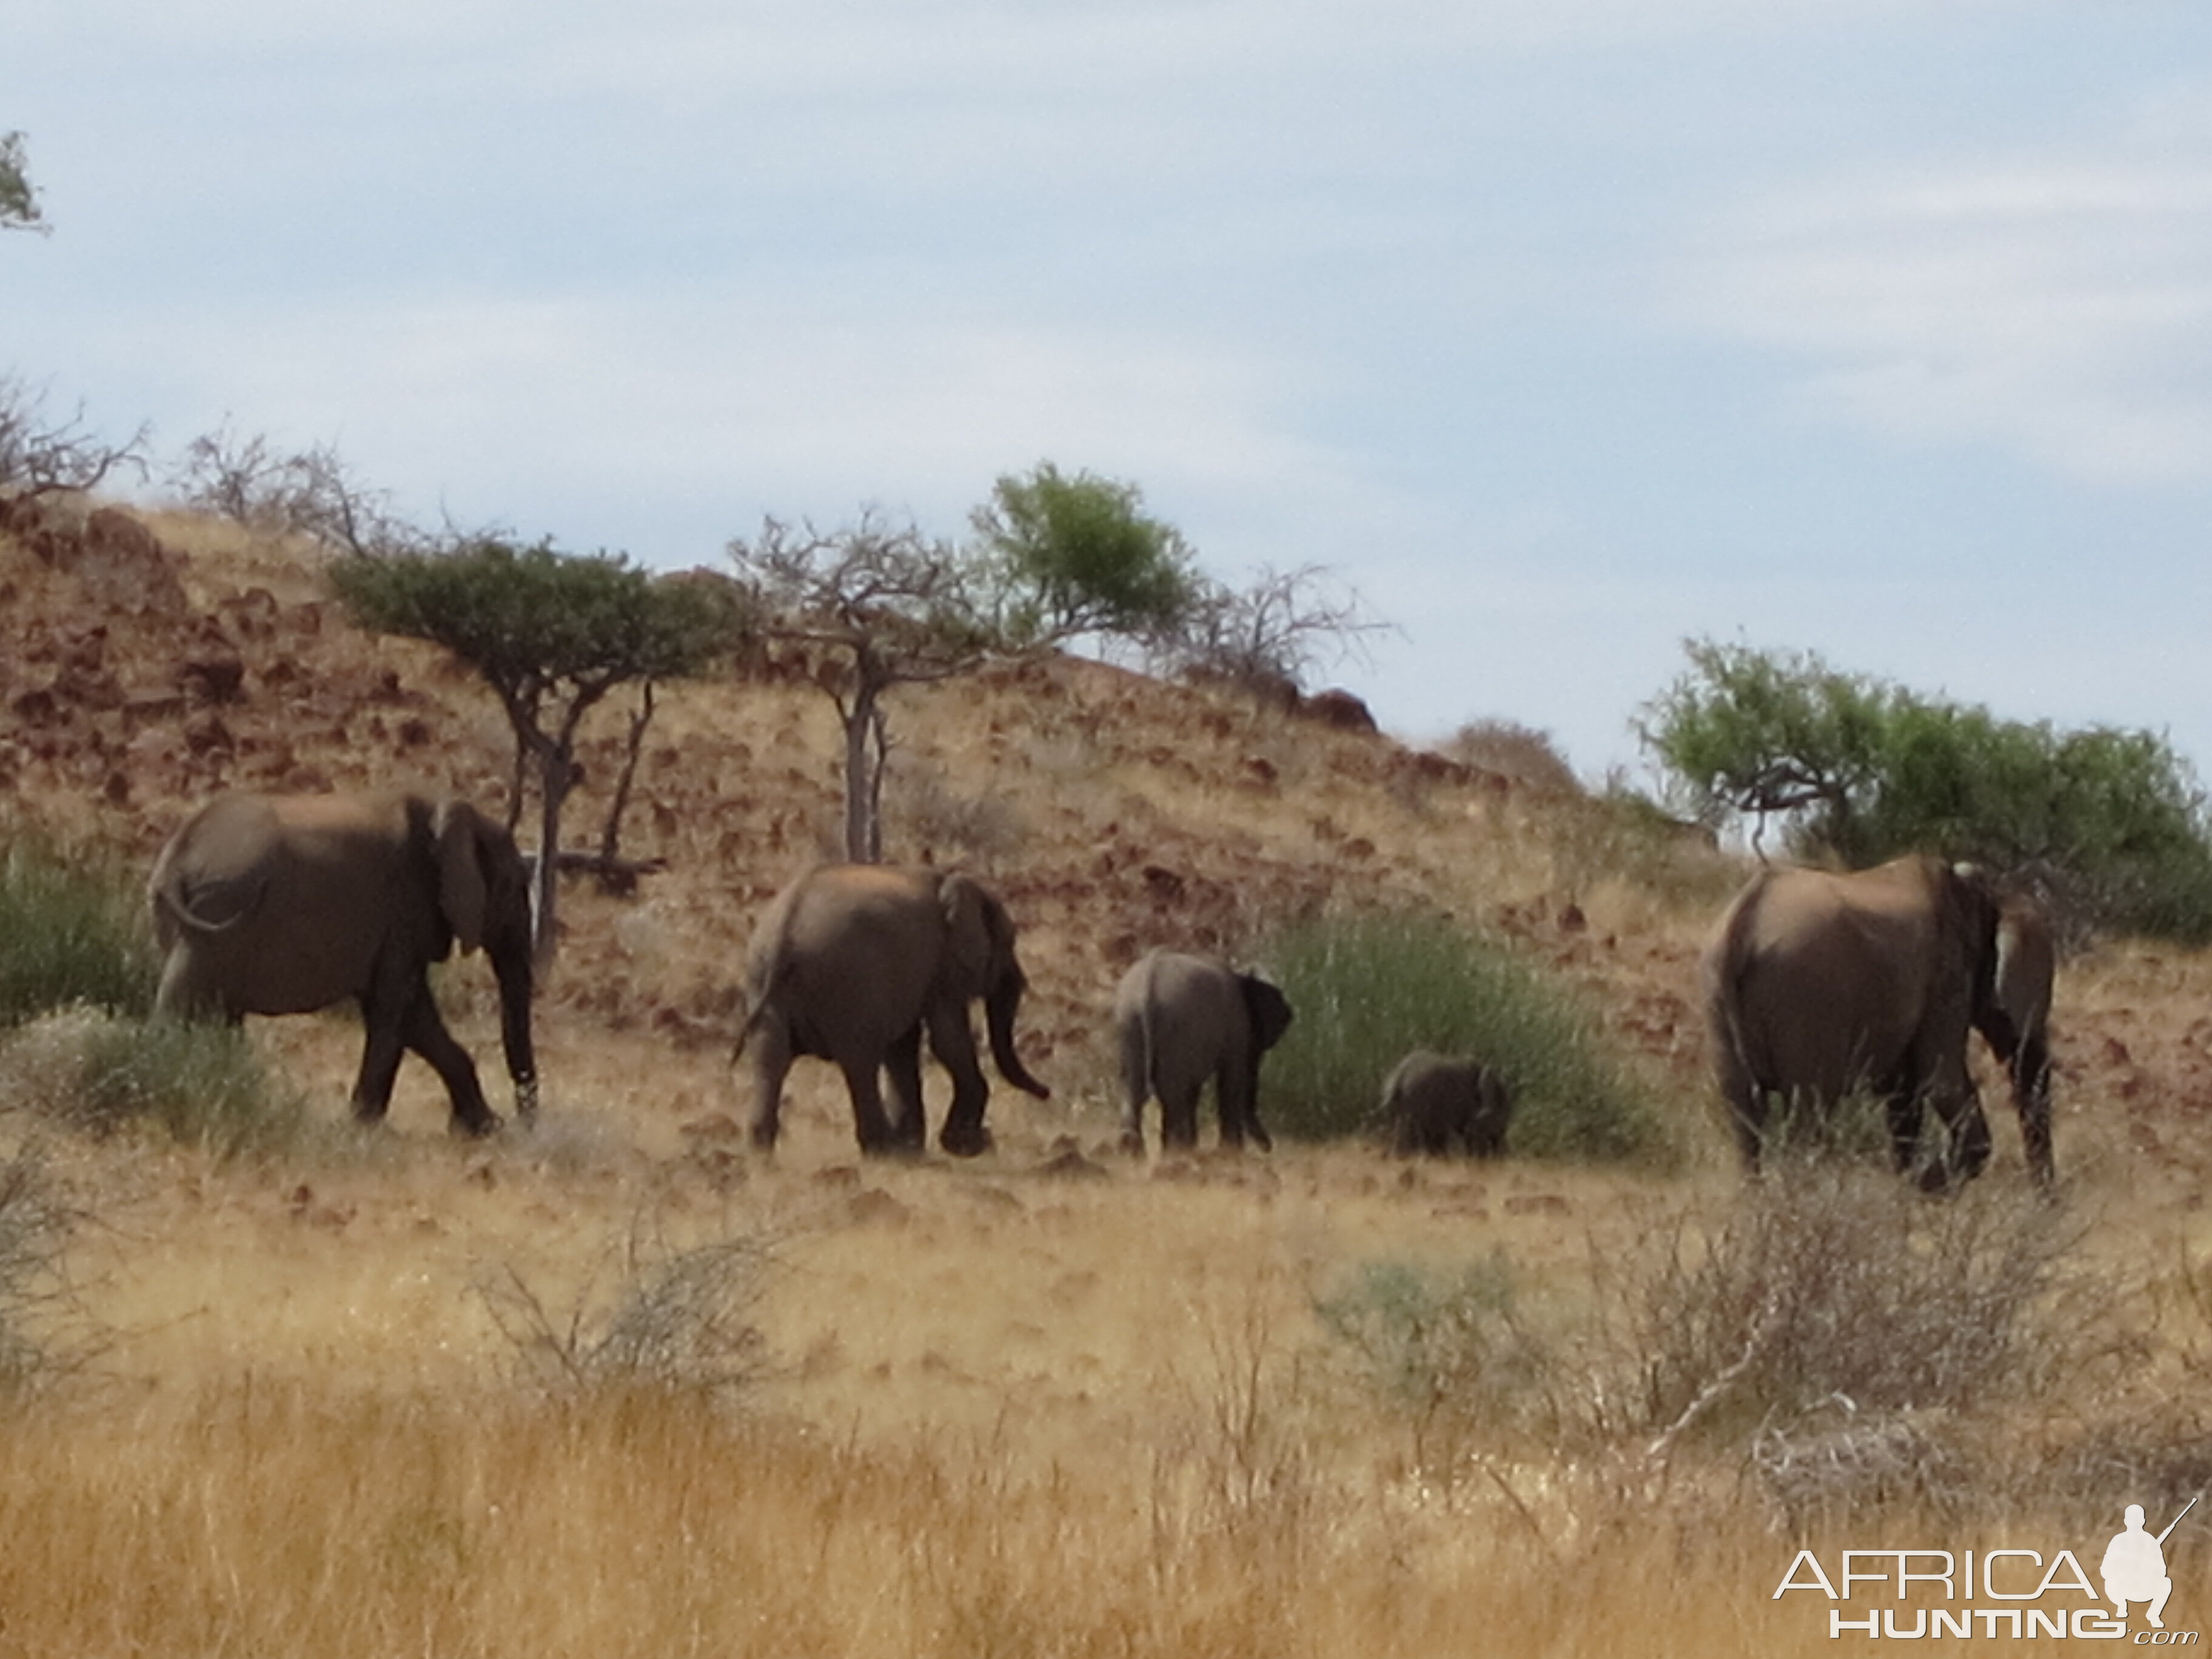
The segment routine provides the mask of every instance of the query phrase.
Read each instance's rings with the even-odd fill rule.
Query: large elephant
[[[1747,1166],[1757,1169],[1771,1102],[1826,1111],[1856,1091],[1868,1092],[1883,1103],[1893,1162],[1903,1171],[1917,1158],[1924,1110],[1933,1110],[1943,1143],[1922,1171],[1922,1183],[1933,1190],[1978,1174],[1989,1158],[1991,1139],[1966,1060],[1969,1031],[1999,1017],[2000,900],[1985,879],[1972,871],[1916,854],[1856,874],[1781,868],[1756,875],[1727,910],[1704,962],[1708,1018],[1718,1079]]]
[[[921,1042],[926,1030],[932,1053],[952,1076],[955,1095],[939,1142],[956,1157],[980,1155],[992,1142],[983,1121],[989,1092],[978,1058],[968,1005],[981,999],[995,1067],[1006,1081],[1042,1100],[1050,1091],[1024,1067],[1014,1049],[1014,1022],[1027,982],[1016,954],[1016,929],[1001,902],[971,877],[926,867],[830,865],[808,872],[775,899],[755,930],[749,960],[746,1013],[736,1051],[752,1054],[755,1094],[750,1133],[754,1146],[769,1149],[778,1139],[782,1089],[792,1060],[803,1054],[830,1060],[840,1067],[851,1096],[856,1138],[864,1153],[918,1152],[927,1137],[921,1085]],[[886,1115],[878,1076],[888,1075],[892,1110]]]
[[[1497,1069],[1470,1057],[1445,1055],[1419,1048],[1407,1055],[1394,1069],[1383,1085],[1379,1114],[1394,1150],[1400,1156],[1447,1154],[1457,1140],[1472,1157],[1501,1157],[1516,1103],[1512,1087]]]
[[[483,1135],[498,1127],[469,1055],[447,1029],[430,992],[427,968],[453,951],[484,950],[500,985],[503,1047],[519,1113],[526,1121],[536,1115],[537,1084],[531,1021],[532,931],[528,867],[507,831],[465,802],[395,793],[281,796],[227,793],[203,806],[170,838],[156,861],[148,890],[163,962],[155,1007],[161,1015],[227,1019],[313,1012],[349,999],[358,1001],[367,1035],[350,1106],[356,1119],[373,1122],[385,1115],[404,1049],[430,1063],[447,1088],[455,1131]]]
[[[1218,959],[1156,949],[1138,961],[1123,977],[1117,990],[1115,1015],[1124,1094],[1121,1139],[1124,1149],[1140,1157],[1145,1148],[1141,1112],[1147,1099],[1157,1096],[1161,1106],[1163,1146],[1186,1149],[1197,1144],[1197,1100],[1209,1077],[1214,1083],[1223,1145],[1240,1147],[1248,1137],[1263,1151],[1273,1146],[1256,1110],[1258,1072],[1262,1055],[1281,1040],[1292,1021],[1291,1007],[1279,988],[1261,977],[1237,972]]]

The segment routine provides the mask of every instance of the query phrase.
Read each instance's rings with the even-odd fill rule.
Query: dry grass
[[[1698,849],[1626,843],[1618,820],[1435,771],[1393,747],[1105,669],[1066,663],[902,695],[891,717],[906,759],[892,854],[957,851],[1008,893],[1034,985],[1024,1039],[1055,1100],[994,1099],[998,1151],[974,1164],[859,1165],[835,1076],[804,1065],[774,1163],[743,1152],[727,1053],[731,989],[750,919],[835,824],[833,721],[804,685],[669,687],[624,845],[672,862],[633,902],[577,889],[540,1007],[541,1130],[456,1146],[436,1080],[410,1061],[381,1134],[338,1127],[360,1034],[340,1018],[254,1023],[254,1052],[305,1095],[318,1131],[243,1160],[155,1137],[58,1138],[44,1166],[77,1227],[66,1283],[106,1346],[66,1386],[0,1401],[0,1611],[11,1651],[74,1654],[1704,1655],[1827,1651],[1824,1621],[1770,1595],[1798,1544],[2012,1544],[2021,1517],[2063,1516],[2075,1548],[2130,1494],[2172,1510],[2212,1476],[2200,1400],[2212,1362],[2212,1238],[2200,1197],[2212,1160],[2212,969],[2185,953],[2119,946],[2066,966],[2057,1012],[2062,1204],[2046,1236],[2005,1113],[1992,1171],[1960,1206],[1933,1206],[1879,1180],[1836,1203],[1747,1208],[1705,1088],[1692,963],[1730,873]],[[1152,943],[1237,951],[1322,902],[1413,908],[1498,932],[1591,994],[1595,1031],[1655,1073],[1679,1170],[1396,1164],[1357,1146],[1280,1146],[1270,1158],[1115,1159],[1102,1012],[1121,966]],[[125,697],[158,697],[209,614],[266,586],[234,631],[250,695],[218,712],[235,743],[192,751],[97,709],[10,752],[29,819],[142,863],[189,800],[220,783],[433,781],[497,800],[510,758],[503,727],[465,678],[411,647],[370,644],[311,614],[314,589],[285,553],[163,520],[195,552],[189,617],[110,617],[105,665]],[[480,1062],[497,1050],[489,978],[476,961],[449,965],[438,993]],[[2203,1508],[2172,1542],[2179,1625],[2212,1606]],[[619,736],[591,734],[575,824],[593,823]],[[25,605],[59,590],[65,574],[21,567]],[[520,1286],[503,1330],[483,1285]],[[112,756],[127,787],[85,789]]]

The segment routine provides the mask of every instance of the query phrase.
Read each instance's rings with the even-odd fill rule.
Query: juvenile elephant
[[[1237,972],[1218,959],[1155,949],[1130,968],[1118,987],[1115,1015],[1124,1094],[1121,1139],[1125,1151],[1143,1155],[1142,1110],[1146,1099],[1157,1096],[1161,1104],[1163,1146],[1175,1149],[1196,1146],[1198,1097],[1209,1077],[1215,1082],[1222,1144],[1240,1147],[1248,1137],[1264,1151],[1273,1144],[1255,1110],[1260,1060],[1285,1035],[1293,1016],[1282,991],[1261,977]]]
[[[170,838],[155,865],[148,891],[163,963],[155,1006],[158,1014],[226,1019],[313,1012],[349,999],[358,1001],[367,1035],[350,1106],[356,1119],[373,1122],[385,1115],[404,1049],[415,1051],[436,1070],[449,1094],[454,1129],[483,1135],[498,1127],[469,1055],[447,1029],[430,993],[427,968],[453,951],[485,950],[500,986],[504,1053],[520,1116],[535,1116],[537,1085],[531,1023],[532,933],[527,866],[507,831],[465,802],[398,793],[276,796],[243,793],[222,795],[201,808]]]
[[[1407,1055],[1392,1071],[1383,1085],[1379,1115],[1390,1134],[1393,1151],[1401,1156],[1446,1154],[1457,1139],[1469,1154],[1481,1158],[1502,1156],[1516,1102],[1511,1086],[1498,1071],[1474,1059],[1418,1049]]]
[[[1016,953],[1016,930],[1001,901],[969,876],[926,868],[830,864],[808,872],[775,899],[756,928],[749,958],[746,1014],[736,1054],[751,1054],[755,1091],[750,1139],[765,1151],[778,1139],[782,1088],[793,1059],[806,1054],[837,1064],[851,1096],[857,1143],[865,1153],[920,1152],[927,1137],[920,1069],[921,1036],[953,1079],[954,1099],[939,1135],[943,1150],[957,1156],[980,1155],[992,1142],[983,1121],[989,1092],[978,1058],[968,1005],[981,999],[995,1067],[1007,1082],[1042,1100],[1050,1091],[1024,1068],[1014,1050],[1014,1022],[1027,983]],[[887,1117],[879,1077],[888,1074],[892,1109]]]
[[[1756,1170],[1771,1099],[1828,1110],[1855,1091],[1868,1091],[1883,1102],[1894,1164],[1904,1171],[1915,1158],[1924,1109],[1932,1109],[1944,1132],[1944,1147],[1921,1175],[1931,1190],[1978,1174],[1990,1153],[1990,1135],[1966,1061],[1968,1031],[2005,1013],[1998,1000],[2000,905],[1995,892],[1979,875],[1925,856],[1909,856],[1856,874],[1782,868],[1758,874],[1730,905],[1704,961],[1708,1017],[1718,1079],[1747,1166]],[[2033,1053],[2025,1036],[2012,1046],[2027,1074]],[[2047,1134],[2030,1128],[2031,1158],[2039,1138],[2047,1152]]]

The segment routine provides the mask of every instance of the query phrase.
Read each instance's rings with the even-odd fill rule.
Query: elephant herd
[[[480,1135],[498,1127],[468,1054],[444,1026],[427,970],[453,951],[484,950],[499,985],[504,1055],[521,1118],[534,1117],[538,1090],[530,1017],[534,963],[530,867],[507,831],[465,803],[395,793],[277,797],[235,793],[192,814],[160,853],[148,889],[162,963],[157,1013],[229,1020],[358,1002],[366,1033],[351,1110],[370,1122],[385,1115],[403,1051],[420,1054],[447,1086],[455,1131]],[[1730,904],[1703,960],[1706,1009],[1719,1085],[1746,1168],[1758,1170],[1778,1105],[1826,1112],[1860,1091],[1881,1102],[1893,1162],[1936,1189],[1979,1173],[1991,1144],[1966,1059],[1969,1033],[1980,1031],[2009,1071],[2033,1176],[2052,1178],[2048,1021],[2054,951],[2041,915],[1972,870],[1916,856],[1852,875],[1791,868],[1762,871]],[[809,871],[769,903],[752,936],[737,1054],[750,1056],[753,1144],[774,1146],[788,1068],[801,1055],[829,1060],[842,1073],[863,1152],[918,1153],[927,1137],[920,1077],[923,1039],[954,1085],[939,1145],[965,1158],[992,1145],[970,1005],[981,1001],[991,1058],[1001,1079],[1042,1100],[1049,1093],[1016,1053],[1015,1019],[1027,986],[1005,904],[969,875],[934,869],[829,865]],[[1141,1154],[1145,1103],[1158,1098],[1165,1147],[1195,1145],[1199,1095],[1212,1081],[1224,1146],[1272,1146],[1256,1110],[1259,1065],[1293,1018],[1280,988],[1211,957],[1155,950],[1123,976],[1112,1010],[1122,1089],[1121,1145]],[[1407,1056],[1383,1085],[1381,1116],[1399,1153],[1502,1153],[1515,1103],[1508,1078],[1478,1060],[1420,1051]]]

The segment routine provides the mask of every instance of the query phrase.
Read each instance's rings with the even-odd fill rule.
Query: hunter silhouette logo
[[[2141,1504],[2129,1504],[2124,1513],[2124,1529],[2112,1537],[2101,1560],[2100,1573],[2107,1599],[2112,1602],[2118,1618],[2125,1621],[2130,1602],[2148,1602],[2147,1622],[2153,1630],[2164,1630],[2162,1614],[2173,1587],[2163,1559],[2163,1543],[2198,1500],[2193,1498],[2166,1528],[2154,1538],[2144,1530],[2144,1510]]]
[[[2125,1505],[2123,1530],[2112,1535],[2096,1565],[2101,1591],[2075,1551],[2008,1547],[1959,1552],[1943,1549],[1845,1549],[1832,1571],[1814,1549],[1800,1549],[1772,1594],[1777,1601],[1794,1592],[1811,1592],[1827,1600],[1829,1636],[1923,1639],[1931,1636],[2021,1640],[2044,1637],[2130,1641],[2136,1646],[2197,1646],[2203,1639],[2197,1631],[2167,1631],[2163,1617],[2173,1589],[2164,1553],[2165,1543],[2201,1499],[2191,1498],[2160,1533],[2149,1533],[2142,1504]],[[2141,1608],[2146,1626],[2130,1632],[2130,1608]]]

